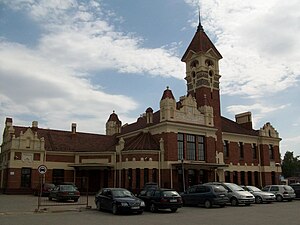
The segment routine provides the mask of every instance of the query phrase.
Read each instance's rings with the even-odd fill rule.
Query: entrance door
[[[196,181],[195,170],[190,170],[192,169],[188,170],[188,185],[189,187],[195,185],[196,183]]]

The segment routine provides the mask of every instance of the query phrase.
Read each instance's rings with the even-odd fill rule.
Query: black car
[[[51,190],[49,194],[49,200],[55,199],[59,201],[65,201],[72,200],[75,202],[77,202],[80,197],[80,192],[72,185],[58,185],[51,189]]]
[[[211,208],[213,205],[217,205],[221,207],[224,207],[229,201],[229,199],[227,195],[227,191],[223,186],[214,184],[206,184],[204,185],[196,185],[192,186],[185,191],[185,192],[181,194],[184,206],[185,205],[203,205],[207,208]]]
[[[178,192],[172,189],[158,188],[154,189],[149,189],[146,191],[142,192],[139,196],[145,203],[146,205],[146,209],[150,210],[151,212],[155,212],[159,209],[169,209],[173,212],[176,212],[178,208],[182,207],[182,199]]]
[[[295,184],[291,184],[289,185],[293,188],[296,195],[296,198],[300,198],[300,183],[293,183]]]
[[[49,196],[50,191],[55,187],[55,185],[51,183],[43,183],[41,187],[41,185],[39,185],[33,190],[33,194],[36,196]]]
[[[135,213],[142,214],[144,210],[145,206],[145,202],[140,199],[134,196],[131,192],[126,189],[122,188],[103,188],[96,194],[95,198],[95,202],[96,206],[99,211],[103,209],[111,211],[113,214],[124,213]]]

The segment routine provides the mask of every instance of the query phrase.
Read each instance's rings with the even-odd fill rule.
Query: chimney
[[[153,122],[153,110],[150,106],[149,108],[147,108],[146,112],[146,116],[147,124],[152,124]]]
[[[76,134],[76,123],[72,123],[72,127],[71,128],[72,134]]]
[[[235,115],[236,123],[240,124],[241,125],[245,128],[249,130],[250,130],[254,129],[252,127],[252,117],[251,112],[244,112],[246,113],[242,113]]]
[[[32,124],[33,129],[34,128],[38,128],[38,121],[33,121]]]
[[[6,127],[11,127],[13,122],[12,118],[7,117],[5,123]]]

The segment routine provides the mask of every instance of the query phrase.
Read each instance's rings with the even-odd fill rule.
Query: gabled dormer
[[[119,119],[116,113],[113,110],[113,112],[110,116],[107,122],[106,123],[106,135],[112,135],[121,133],[121,129],[122,123]]]
[[[164,92],[160,102],[160,121],[173,120],[175,116],[176,102],[172,92],[169,88],[168,86],[167,88]]]

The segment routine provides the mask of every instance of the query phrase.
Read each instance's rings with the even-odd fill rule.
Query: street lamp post
[[[182,169],[182,174],[183,188],[184,193],[185,191],[185,178],[184,165],[184,161],[182,157],[181,161]]]
[[[278,178],[277,181],[279,185],[280,183],[279,169],[280,165],[281,167],[280,163],[275,163],[275,165],[277,169],[277,174]]]

